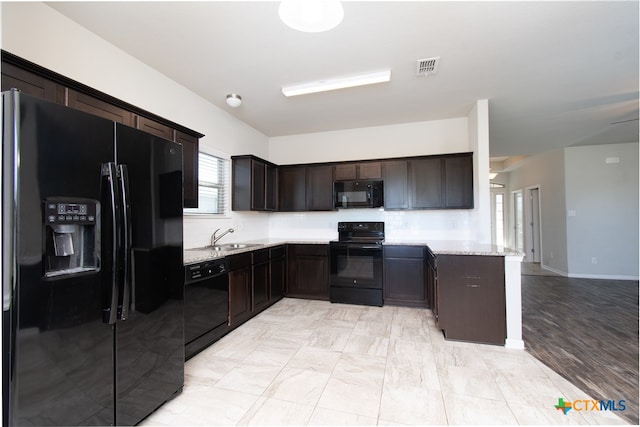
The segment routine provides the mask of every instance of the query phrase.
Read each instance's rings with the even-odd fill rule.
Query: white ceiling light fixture
[[[282,21],[289,27],[302,32],[321,32],[329,30],[339,25],[344,16],[344,12],[343,7],[340,1],[326,0],[285,0],[280,3],[279,10],[279,15]]]
[[[239,107],[242,103],[242,99],[240,95],[231,93],[233,94],[228,94],[226,97],[226,102],[230,107],[235,108]]]
[[[356,75],[313,82],[287,86],[282,87],[282,93],[287,97],[314,93],[359,86],[386,82],[390,81],[390,69],[385,71]]]

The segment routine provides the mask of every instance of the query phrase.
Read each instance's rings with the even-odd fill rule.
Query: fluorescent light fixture
[[[334,90],[371,84],[386,82],[390,81],[390,69],[384,71],[371,73],[331,79],[282,87],[282,93],[286,96],[294,96]]]

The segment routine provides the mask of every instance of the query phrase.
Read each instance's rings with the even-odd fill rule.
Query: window
[[[495,243],[498,245],[503,246],[505,245],[504,232],[504,194],[500,193],[496,193],[494,201],[495,203],[494,209],[495,215]]]
[[[227,170],[228,160],[223,159],[203,152],[199,152],[198,161],[199,187],[198,185],[198,208],[184,210],[188,213],[211,214],[225,214],[227,203],[227,187],[228,175]]]

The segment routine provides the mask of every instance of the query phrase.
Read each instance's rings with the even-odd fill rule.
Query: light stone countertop
[[[386,239],[384,245],[428,246],[434,254],[449,255],[470,255],[493,256],[510,256],[521,257],[525,254],[515,250],[490,244],[484,244],[472,241],[430,241],[390,240]],[[298,239],[294,240],[278,238],[237,242],[233,242],[253,245],[246,248],[222,251],[215,251],[211,249],[203,248],[184,249],[184,263],[185,265],[203,262],[226,256],[287,244],[328,244],[329,240],[306,240]]]

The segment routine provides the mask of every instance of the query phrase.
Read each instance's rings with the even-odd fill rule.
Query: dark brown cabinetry
[[[2,50],[2,72],[1,87],[2,91],[14,88],[26,94],[60,104],[120,123],[137,128],[154,135],[183,145],[184,197],[184,207],[197,207],[198,201],[198,148],[199,140],[203,135],[174,123],[59,74]]]
[[[333,190],[333,168],[329,165],[315,165],[307,167],[307,175],[306,198],[307,203],[306,210],[311,211],[325,211],[334,209]]]
[[[445,175],[445,208],[453,209],[454,208],[473,208],[474,204],[473,185],[473,159],[471,154],[466,155],[461,155],[453,157],[447,157],[444,159]]]
[[[437,274],[437,258],[428,247],[425,249],[426,271],[425,270],[426,278],[427,297],[429,306],[432,310],[435,318],[438,319],[436,300],[437,302],[437,288],[436,284]]]
[[[436,157],[434,158],[426,158],[411,160],[409,161],[410,181],[410,197],[412,209],[431,209],[442,208],[444,197],[443,190],[442,167],[443,159]]]
[[[437,277],[436,282],[437,304],[436,310],[438,327],[443,330],[446,338],[456,340],[469,341],[504,345],[506,333],[504,258],[496,256],[451,255],[437,255]]]
[[[407,306],[428,307],[429,303],[427,288],[425,278],[425,252],[426,248],[422,246],[384,246],[384,303]]]
[[[247,320],[252,316],[252,253],[243,253],[236,255],[228,256],[230,269],[229,274],[229,326],[235,327]]]
[[[408,172],[408,162],[405,160],[395,160],[393,161],[386,161],[383,163],[384,195],[384,201],[385,209],[410,209],[409,201]]]
[[[68,89],[67,94],[67,106],[79,110],[120,123],[134,127],[134,116],[131,112],[95,97],[72,89]]]
[[[279,166],[279,211],[312,211],[333,210],[333,169],[331,165],[297,165],[293,166]]]
[[[286,283],[286,246],[280,246],[270,249],[270,264],[271,298],[272,302],[275,302],[283,297]]]
[[[385,194],[385,209],[473,209],[473,153],[462,153],[446,155],[421,157],[383,161],[383,171]]]
[[[362,163],[343,163],[335,165],[334,169],[335,181],[348,180],[355,180],[382,179],[381,162],[364,162]]]
[[[277,207],[277,166],[262,159],[252,156],[232,156],[232,210],[237,211],[245,211],[249,210],[258,211],[275,211]]]
[[[252,310],[255,312],[259,312],[268,306],[270,301],[270,270],[269,249],[262,249],[253,252],[253,289]]]
[[[4,61],[4,55],[3,55],[1,79],[1,90],[6,91],[14,88],[19,90],[28,95],[60,104],[64,104],[65,92],[64,86],[60,85],[53,81],[39,74],[24,69],[10,63]]]
[[[329,300],[329,268],[328,245],[300,244],[291,244],[287,246],[287,271],[286,296],[291,297],[298,297],[323,300]]]
[[[278,173],[279,175],[279,211],[304,211],[306,208],[306,166],[280,166]]]

